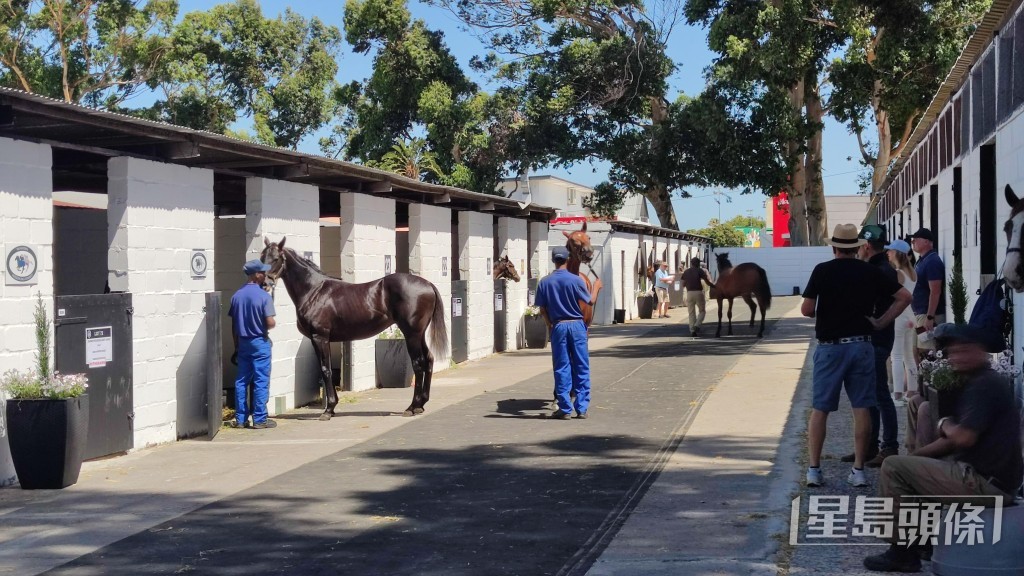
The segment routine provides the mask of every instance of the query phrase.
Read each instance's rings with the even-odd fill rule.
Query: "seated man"
[[[883,462],[880,475],[880,496],[894,499],[894,518],[899,518],[900,498],[911,496],[965,496],[1002,496],[1005,502],[1011,502],[1024,477],[1020,435],[1020,419],[1011,387],[1006,379],[991,369],[990,360],[977,329],[964,325],[944,329],[942,341],[950,365],[965,381],[952,416],[939,418],[936,428],[938,438],[926,445],[918,446],[911,456],[891,456]],[[865,558],[864,567],[874,571],[917,572],[921,568],[919,551],[910,545],[893,543],[885,553]],[[990,505],[993,499],[985,498],[975,503]]]

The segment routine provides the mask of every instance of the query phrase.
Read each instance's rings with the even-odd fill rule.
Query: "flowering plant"
[[[377,339],[388,340],[398,340],[405,339],[405,335],[396,325],[392,325],[387,329],[378,334]]]
[[[919,374],[922,382],[929,385],[933,388],[940,391],[948,391],[955,390],[962,386],[963,382],[960,375],[952,369],[947,359],[944,358],[942,351],[937,351],[933,353],[929,353],[927,358],[922,361],[919,368]]]
[[[645,297],[652,296],[652,292],[646,289],[637,289],[635,293],[635,297],[637,298],[641,298]]]
[[[50,351],[51,335],[49,322],[41,296],[37,294],[37,301],[34,313],[36,344],[35,367],[26,371],[9,370],[0,377],[0,390],[8,399],[65,399],[85,395],[88,385],[88,380],[85,374],[64,375],[50,370]]]
[[[531,317],[540,316],[540,308],[536,306],[528,306],[524,312],[524,317]]]
[[[1009,350],[1005,350],[994,357],[991,361],[991,367],[995,372],[1004,376],[1012,382],[1017,376],[1021,374],[1021,369],[1014,365],[1012,355]]]

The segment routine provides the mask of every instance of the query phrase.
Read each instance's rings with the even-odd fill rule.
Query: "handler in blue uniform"
[[[580,301],[595,303],[582,278],[565,269],[569,256],[568,250],[562,247],[553,249],[552,260],[558,268],[554,272],[541,280],[538,286],[535,301],[547,323],[551,334],[551,339],[556,400],[559,408],[548,417],[558,419],[569,419],[574,408],[578,418],[586,419],[591,389],[587,328],[584,324]],[[592,289],[597,293],[602,281],[596,280]],[[570,400],[570,389],[575,393],[575,401]]]
[[[248,277],[248,282],[232,296],[228,315],[232,318],[233,339],[236,351],[231,359],[239,367],[235,385],[236,407],[236,419],[231,425],[236,428],[246,426],[248,418],[251,414],[253,429],[276,428],[276,422],[268,419],[267,405],[269,398],[269,387],[271,368],[272,346],[268,331],[276,326],[274,305],[271,297],[262,287],[266,280],[266,273],[271,267],[258,260],[251,260],[245,263],[243,270]],[[252,406],[247,404],[247,387],[253,385]]]

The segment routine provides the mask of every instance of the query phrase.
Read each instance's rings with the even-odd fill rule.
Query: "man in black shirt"
[[[840,391],[845,388],[853,409],[855,428],[855,463],[846,481],[858,488],[868,485],[863,469],[871,431],[870,408],[876,405],[874,351],[871,338],[875,329],[889,325],[910,304],[911,294],[893,278],[886,277],[877,267],[857,259],[858,248],[865,243],[854,224],[837,225],[831,240],[835,259],[815,266],[804,292],[801,311],[804,316],[816,318],[815,331],[818,342],[813,359],[813,401],[808,433],[809,467],[806,477],[807,486],[820,486],[823,482],[820,459],[825,437],[828,414],[837,410]],[[887,296],[894,297],[893,302],[880,318],[874,318],[876,302]]]
[[[1009,503],[1024,479],[1024,464],[1022,460],[1019,416],[1010,382],[991,369],[989,357],[977,328],[968,325],[956,326],[945,324],[941,343],[951,367],[965,382],[957,399],[953,416],[940,418],[937,426],[939,438],[908,456],[893,456],[884,461],[880,475],[880,496],[894,498],[894,518],[898,518],[900,499],[909,496],[944,496],[985,497],[974,500],[975,505],[995,505],[997,496]],[[865,558],[864,567],[877,571],[916,571],[920,569],[920,559],[917,550],[905,544],[894,544],[885,553]]]

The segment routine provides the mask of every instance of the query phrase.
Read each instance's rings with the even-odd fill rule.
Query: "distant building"
[[[591,217],[590,211],[584,206],[584,201],[592,196],[594,192],[593,188],[552,175],[530,176],[526,179],[520,178],[510,178],[503,180],[498,188],[507,197],[521,202],[553,207],[558,211],[555,222],[560,218]],[[631,195],[625,199],[625,203],[616,214],[616,220],[630,222],[649,223],[649,216],[646,199],[639,195]]]

